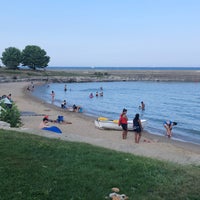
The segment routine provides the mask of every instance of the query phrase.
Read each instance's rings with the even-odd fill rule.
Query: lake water
[[[169,119],[169,120],[178,122],[178,125],[173,128],[173,139],[175,139],[200,144],[200,111],[199,107],[200,99],[200,83],[176,82],[153,82],[138,81],[134,82],[100,82],[78,83],[67,83],[67,91],[64,93],[64,83],[54,83],[47,85],[37,86],[32,94],[51,104],[51,91],[55,91],[55,99],[54,104],[60,107],[61,101],[66,100],[68,106],[72,106],[74,104],[79,105],[83,107],[83,114],[96,117],[102,116],[117,120],[123,108],[129,109],[127,114],[129,119],[133,119],[136,113],[140,113],[141,119],[147,119],[148,123],[144,130],[146,130],[153,134],[165,136],[165,130],[163,126],[163,122]],[[91,92],[95,95],[96,91],[100,92],[100,87],[103,87],[103,97],[88,98]],[[146,109],[143,111],[138,108],[141,101],[145,101]]]

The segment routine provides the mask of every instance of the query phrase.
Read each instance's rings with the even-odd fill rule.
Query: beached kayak
[[[100,129],[115,130],[122,130],[122,127],[118,125],[118,120],[111,120],[107,118],[103,117],[99,117],[98,119],[94,121],[95,125],[95,127],[99,128]],[[128,123],[128,129],[129,131],[133,131],[133,120],[129,120]],[[147,123],[147,120],[143,119],[141,119],[142,125],[144,128]]]

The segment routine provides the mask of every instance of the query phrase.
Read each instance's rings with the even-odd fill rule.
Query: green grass
[[[95,200],[103,200],[111,191],[112,186],[120,188],[120,194],[124,193],[129,196],[129,200],[141,200],[150,199],[154,200],[167,199],[181,199],[179,200],[199,199],[200,185],[200,166],[194,166],[190,165],[186,166],[170,163],[132,155],[133,154],[122,153],[82,143],[69,142],[53,139],[46,138],[19,132],[0,130],[0,200]]]

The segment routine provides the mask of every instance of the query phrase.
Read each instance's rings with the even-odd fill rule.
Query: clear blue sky
[[[117,66],[121,67],[164,66],[172,67],[182,66],[184,67],[189,66],[200,67],[200,0],[5,0],[1,0],[0,17],[1,21],[0,30],[0,56],[7,47],[15,47],[23,50],[26,45],[37,45],[44,49],[51,58],[49,66]]]

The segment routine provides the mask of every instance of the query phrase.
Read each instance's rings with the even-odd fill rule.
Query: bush
[[[20,113],[17,107],[14,103],[12,103],[12,107],[10,108],[5,104],[4,103],[0,103],[0,105],[3,109],[1,111],[0,116],[0,120],[9,123],[11,127],[20,127],[22,124],[20,116]]]

